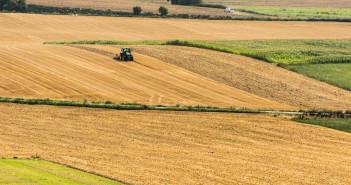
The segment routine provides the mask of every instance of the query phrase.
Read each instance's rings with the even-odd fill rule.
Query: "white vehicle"
[[[224,9],[224,12],[229,13],[234,13],[234,9],[230,7],[226,7],[228,8]]]

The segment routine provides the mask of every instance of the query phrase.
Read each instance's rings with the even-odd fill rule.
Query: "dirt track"
[[[37,154],[45,159],[66,164],[105,175],[131,183],[142,184],[245,184],[260,183],[277,184],[281,183],[290,184],[350,184],[351,139],[350,134],[321,127],[300,124],[274,117],[259,115],[212,113],[141,111],[117,111],[96,109],[19,105],[1,103],[0,108],[0,157],[26,157]]]
[[[227,85],[237,88],[249,93],[286,104],[308,109],[347,110],[351,108],[351,92],[346,90],[341,89],[331,85],[308,78],[298,74],[275,66],[275,65],[252,59],[247,57],[200,49],[184,47],[170,46],[134,46],[133,48],[138,52],[180,67]]]

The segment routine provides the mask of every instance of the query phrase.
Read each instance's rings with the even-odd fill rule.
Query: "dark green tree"
[[[27,6],[26,4],[26,0],[0,0],[0,10],[2,11],[6,10],[4,11],[14,11],[25,12]]]
[[[26,0],[18,0],[17,5],[17,11],[21,12],[25,12],[27,8]]]
[[[168,15],[168,9],[166,7],[160,6],[159,9],[159,13],[162,15],[160,16],[164,16]]]
[[[142,11],[141,7],[137,6],[135,7],[133,7],[133,11],[134,15],[140,15]]]
[[[202,0],[171,0],[171,4],[184,5],[191,5],[202,4]]]

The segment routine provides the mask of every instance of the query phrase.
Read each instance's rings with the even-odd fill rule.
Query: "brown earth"
[[[194,48],[173,46],[133,46],[133,49],[138,52],[158,59],[165,62],[175,65],[216,81],[239,89],[252,94],[285,104],[291,105],[305,109],[347,110],[351,108],[351,92],[346,90],[341,89],[323,82],[318,81],[278,67],[274,65],[242,56],[207,50]]]
[[[207,113],[156,111],[118,111],[98,109],[20,105],[0,103],[0,157],[28,157],[34,155],[38,155],[44,159],[65,164],[134,184],[282,184],[350,184],[351,139],[350,134],[321,127],[301,124],[278,118],[262,115],[215,113]]]

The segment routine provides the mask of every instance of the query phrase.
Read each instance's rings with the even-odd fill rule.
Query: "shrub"
[[[159,7],[159,12],[161,15],[162,16],[166,16],[168,13],[168,9],[162,6]]]
[[[137,6],[135,7],[133,7],[133,14],[136,15],[140,15],[142,11],[141,7]]]
[[[193,5],[202,4],[202,0],[171,0],[171,4],[184,5]]]

